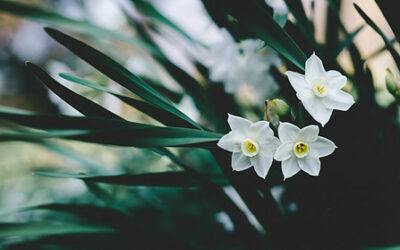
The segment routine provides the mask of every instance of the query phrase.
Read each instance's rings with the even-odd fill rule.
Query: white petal
[[[297,139],[297,135],[300,130],[298,127],[292,124],[285,122],[280,124],[278,128],[278,134],[280,139],[282,143],[291,142],[295,141]]]
[[[305,64],[305,77],[308,82],[311,83],[315,80],[319,78],[323,78],[325,74],[325,70],[322,62],[319,57],[316,56],[314,52],[307,60]]]
[[[302,90],[296,93],[296,95],[301,102],[305,105],[307,103],[314,103],[314,102],[316,99],[317,98],[311,89],[309,90]]]
[[[276,151],[281,144],[281,142],[277,137],[273,136],[268,139],[269,140],[264,141],[258,145],[260,145],[260,151],[273,155],[274,155]]]
[[[339,110],[346,111],[354,104],[354,99],[352,95],[341,90],[340,90],[336,92],[330,92],[327,96],[323,98],[323,102],[326,107],[331,109],[335,109]]]
[[[241,138],[240,134],[236,132],[232,131],[222,137],[218,142],[217,145],[223,149],[232,152],[240,152],[241,148],[240,150],[241,143],[244,138]]]
[[[318,176],[320,171],[321,163],[319,159],[318,158],[314,158],[310,156],[306,156],[306,157],[297,159],[299,166],[301,169],[302,170],[310,175],[314,176]]]
[[[251,163],[249,157],[246,156],[241,153],[236,153],[236,152],[232,154],[232,166],[233,170],[238,171],[246,170],[247,169],[251,167]]]
[[[254,169],[258,176],[262,177],[260,178],[265,178],[267,175],[270,168],[272,164],[273,159],[273,155],[271,154],[261,153],[251,158],[250,159],[252,166],[253,164]]]
[[[281,144],[281,142],[278,138],[274,136],[271,141],[270,146],[272,153],[274,154],[278,148]]]
[[[293,143],[289,142],[281,144],[277,150],[274,155],[275,160],[280,161],[285,161],[289,159],[289,158],[293,156]]]
[[[298,92],[305,89],[311,89],[311,86],[309,82],[307,82],[304,75],[295,72],[289,71],[288,70],[285,74],[287,75],[290,83],[295,90],[297,92]]]
[[[303,140],[305,142],[310,143],[316,140],[317,140],[319,132],[319,127],[315,125],[310,125],[301,129],[298,135],[299,140]]]
[[[330,89],[335,90],[339,90],[343,88],[347,82],[347,77],[343,75],[339,72],[334,70],[331,70],[326,72],[325,79],[327,82]]]
[[[326,138],[322,137],[318,137],[318,139],[314,142],[310,144],[310,154],[314,156],[321,157],[323,157],[332,154],[337,147],[332,141]]]
[[[230,127],[233,131],[236,130],[239,132],[243,133],[248,130],[248,129],[252,123],[252,122],[248,120],[241,117],[229,114],[228,115],[228,122]]]
[[[326,108],[324,104],[319,100],[315,100],[312,102],[303,102],[303,104],[308,113],[318,122],[323,126],[328,122],[332,114],[333,109]]]
[[[264,141],[269,140],[273,135],[273,131],[269,126],[269,122],[265,121],[259,121],[252,124],[251,124],[249,132],[253,139],[261,143]]]
[[[282,162],[282,174],[283,172],[284,179],[290,178],[301,170],[296,159],[296,157],[292,157]]]

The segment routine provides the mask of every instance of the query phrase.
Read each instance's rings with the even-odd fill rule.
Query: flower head
[[[222,29],[221,33],[222,35],[221,41],[211,45],[210,50],[206,55],[205,63],[208,67],[210,72],[210,79],[215,82],[222,82],[226,92],[232,94],[250,92],[250,97],[248,101],[255,104],[262,104],[265,100],[265,98],[274,96],[278,89],[278,86],[270,72],[271,66],[280,66],[282,63],[277,53],[270,48],[266,48],[261,40],[255,39],[248,39],[237,43],[228,31]]]
[[[339,72],[333,70],[325,71],[324,67],[321,60],[314,54],[306,61],[305,68],[305,75],[290,71],[286,72],[290,83],[295,90],[298,98],[301,100],[306,110],[313,118],[324,126],[329,120],[334,109],[338,110],[347,111],[354,103],[353,97],[349,94],[341,90],[347,82],[347,78]]]
[[[336,146],[333,142],[323,137],[318,136],[319,132],[318,126],[314,125],[307,126],[301,129],[294,125],[289,123],[281,123],[278,129],[278,133],[281,143],[274,156],[275,160],[282,162],[282,171],[285,179],[293,176],[301,170],[313,176],[319,175],[321,162],[320,162],[319,158],[329,155],[335,150]]]
[[[273,132],[269,125],[269,123],[265,121],[252,122],[246,119],[232,115],[228,115],[228,122],[232,131],[222,137],[218,143],[218,146],[228,151],[232,152],[232,170],[239,171],[245,170],[253,166],[258,176],[265,178],[271,166],[273,160],[273,156],[280,143],[279,139],[275,137]]]

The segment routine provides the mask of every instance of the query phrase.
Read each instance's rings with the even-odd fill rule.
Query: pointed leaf
[[[127,122],[122,126],[113,128],[109,128],[90,130],[59,130],[44,132],[25,131],[21,132],[6,132],[0,133],[0,141],[10,141],[14,140],[21,141],[38,141],[51,138],[58,138],[69,139],[88,142],[104,144],[120,146],[147,147],[179,147],[187,146],[210,147],[215,147],[215,142],[219,140],[222,135],[216,133],[195,129],[172,127],[161,127]],[[37,120],[36,127],[50,127],[45,122],[47,120]],[[76,121],[70,119],[68,127],[77,127]],[[54,128],[61,126],[59,120]],[[57,120],[56,116],[51,118],[52,121]],[[18,123],[18,119],[14,118],[13,121]],[[25,124],[26,120],[20,123]],[[26,116],[24,119],[30,118]]]
[[[266,9],[265,3],[261,4],[261,1],[256,0],[242,1],[207,0],[202,0],[208,11],[213,10],[211,14],[215,18],[219,19],[219,24],[224,24],[231,27],[234,26],[252,34],[263,40],[268,45],[274,49],[289,61],[304,71],[304,65],[307,58],[304,53],[285,30],[280,27],[273,19],[270,13]]]
[[[142,98],[149,103],[174,115],[185,120],[194,126],[200,128],[200,126],[183,113],[176,108],[170,101],[160,94],[153,88],[121,65],[101,52],[80,41],[54,29],[49,28],[45,28],[46,32],[54,39],[70,50],[82,59],[113,80]]]
[[[357,11],[368,25],[373,29],[380,35],[384,42],[387,49],[388,49],[396,63],[399,68],[400,68],[400,56],[399,54],[391,44],[390,41],[383,32],[373,20],[356,4],[355,3],[353,4]]]
[[[145,102],[126,96],[120,94],[110,90],[100,85],[85,79],[79,78],[75,76],[61,72],[60,77],[61,77],[69,81],[94,89],[104,92],[108,93],[116,97],[130,106],[140,111],[165,125],[171,126],[182,127],[193,127],[193,125],[187,122],[187,121],[175,116],[170,113],[165,111]]]
[[[52,91],[62,99],[77,110],[83,114],[87,116],[99,117],[118,120],[122,118],[108,110],[96,103],[87,99],[63,86],[50,76],[42,69],[34,64],[29,62],[26,63],[26,64],[33,74]]]

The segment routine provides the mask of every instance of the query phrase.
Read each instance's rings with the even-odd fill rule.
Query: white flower
[[[278,138],[275,137],[273,132],[269,125],[269,123],[265,121],[252,122],[246,119],[232,115],[228,115],[228,122],[232,131],[222,137],[218,143],[218,146],[228,151],[232,152],[232,170],[239,171],[245,170],[253,166],[258,176],[265,178],[271,166],[273,160],[273,156],[280,143]]]
[[[318,126],[314,125],[307,126],[301,129],[294,125],[289,123],[280,123],[278,130],[278,133],[281,143],[274,156],[275,160],[282,162],[282,171],[285,179],[291,177],[302,170],[310,175],[315,176],[319,175],[321,162],[320,162],[319,158],[329,155],[335,150],[336,146],[333,142],[323,137],[318,136],[319,132]]]
[[[266,0],[267,5],[269,5],[272,9],[273,7],[274,14],[283,15],[287,15],[289,11],[288,12],[288,8],[284,0]]]
[[[345,85],[347,81],[347,78],[339,72],[333,70],[325,71],[322,61],[313,53],[309,59],[305,62],[305,75],[290,71],[286,72],[290,83],[295,90],[298,98],[301,100],[305,108],[313,118],[324,126],[329,120],[334,109],[338,110],[347,111],[354,103],[353,96],[341,90]]]
[[[226,92],[233,94],[238,93],[243,93],[243,89],[249,89],[251,98],[250,102],[258,105],[263,103],[266,98],[273,97],[279,87],[270,73],[271,66],[280,66],[282,63],[278,55],[272,49],[263,47],[263,41],[255,39],[247,39],[237,44],[227,30],[221,29],[223,36],[220,41],[211,45],[210,50],[206,54],[204,63],[208,66],[210,73],[210,79],[215,82],[219,82],[223,83]]]

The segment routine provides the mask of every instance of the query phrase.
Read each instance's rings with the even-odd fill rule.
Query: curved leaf
[[[49,75],[42,69],[33,63],[27,62],[26,64],[33,74],[52,91],[62,99],[77,110],[83,114],[87,116],[100,117],[112,119],[122,119],[122,118],[108,110],[96,103],[87,99],[63,86],[63,85],[59,83]]]
[[[52,138],[61,138],[103,144],[121,146],[146,147],[184,147],[188,146],[207,147],[215,147],[215,142],[220,139],[222,135],[215,133],[196,129],[172,127],[162,127],[139,124],[131,123],[127,123],[126,125],[114,128],[110,128],[90,130],[59,130],[43,132],[26,131],[20,132],[6,132],[0,133],[0,141],[9,141],[13,140],[22,141],[37,141]],[[50,127],[45,124],[45,120],[41,120],[37,127]],[[77,126],[71,119],[69,126],[73,127]]]
[[[201,129],[199,125],[175,107],[172,102],[160,94],[153,88],[121,65],[101,52],[80,41],[54,29],[49,28],[45,28],[45,31],[54,39],[70,50],[82,59],[113,80],[142,98],[149,103],[178,117],[185,120],[194,126]]]
[[[267,6],[262,6],[258,0],[238,1],[210,0],[202,0],[207,9],[214,18],[218,20],[217,23],[232,27],[234,25],[239,28],[256,36],[261,39],[288,60],[298,67],[304,70],[304,65],[307,58],[304,53],[287,32],[276,23],[271,15],[265,8]]]
[[[396,63],[399,68],[400,68],[400,56],[399,54],[394,48],[391,44],[390,39],[386,37],[386,36],[383,32],[373,20],[356,4],[355,3],[353,4],[357,11],[367,24],[379,34],[383,40],[387,49],[388,49]]]
[[[116,97],[130,106],[146,114],[156,120],[164,124],[164,125],[180,127],[193,127],[193,125],[184,120],[177,117],[168,112],[165,111],[145,102],[126,96],[120,94],[110,90],[100,85],[84,79],[65,73],[61,73],[59,76],[71,82],[75,83],[100,91],[108,93]]]

